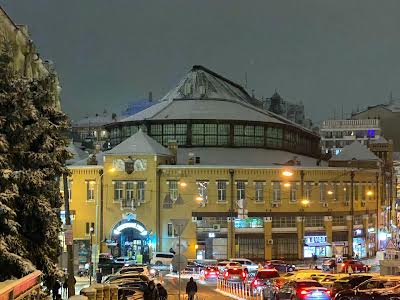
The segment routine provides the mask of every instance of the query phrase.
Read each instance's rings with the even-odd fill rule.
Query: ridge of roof
[[[381,159],[378,157],[364,145],[358,142],[359,141],[355,141],[349,145],[345,146],[339,154],[332,157],[329,161],[349,161],[353,160],[364,161],[378,161]]]
[[[140,128],[139,131],[134,134],[130,137],[119,144],[112,149],[105,152],[105,155],[118,155],[139,154],[145,154],[168,155],[172,155],[169,149],[166,148],[155,140],[143,132]]]

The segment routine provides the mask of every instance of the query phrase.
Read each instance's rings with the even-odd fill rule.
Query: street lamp
[[[93,263],[92,259],[93,253],[93,236],[94,228],[92,227],[90,227],[90,252],[89,269],[89,281],[90,285],[91,285],[93,269]]]
[[[283,172],[282,170],[282,175],[286,177],[290,177],[293,176],[293,172],[289,170],[284,170]]]
[[[185,182],[181,182],[178,184],[182,187],[186,187],[187,185],[187,183]]]
[[[290,183],[284,183],[284,187],[288,188],[292,185]]]
[[[307,199],[303,199],[301,202],[302,208],[300,209],[301,213],[301,236],[302,240],[301,249],[301,258],[304,259],[304,243],[305,229],[304,220],[305,216],[304,211],[306,206],[307,207],[310,203],[311,202]]]

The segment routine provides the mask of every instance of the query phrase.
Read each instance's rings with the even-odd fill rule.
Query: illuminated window
[[[208,201],[208,181],[196,181],[196,182],[198,189],[198,196],[199,196],[203,199],[202,201],[203,203],[207,203]]]
[[[85,199],[89,202],[94,201],[95,187],[95,181],[91,180],[87,180],[86,183],[86,189],[87,199]]]
[[[178,181],[174,180],[172,180],[168,182],[169,190],[170,199],[173,201],[176,201],[178,197]]]

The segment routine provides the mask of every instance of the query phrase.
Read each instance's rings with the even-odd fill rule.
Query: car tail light
[[[244,272],[242,272],[242,277],[246,278],[244,277],[246,277],[246,273]]]
[[[205,271],[205,275],[209,274],[208,273],[208,271]]]
[[[254,281],[254,286],[258,286],[259,283],[257,279],[255,280]]]
[[[228,277],[229,273],[226,271],[224,275],[226,277]]]
[[[302,295],[307,295],[308,293],[309,292],[305,290],[301,290],[300,293]]]
[[[343,267],[345,267],[345,264],[343,263],[340,265]]]
[[[331,291],[329,290],[325,291],[325,292],[329,297],[331,295]]]

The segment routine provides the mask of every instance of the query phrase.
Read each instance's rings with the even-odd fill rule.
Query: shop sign
[[[311,244],[326,243],[327,241],[327,237],[325,236],[306,236],[305,239],[305,243],[307,244]]]
[[[147,231],[146,230],[143,226],[138,223],[132,222],[128,222],[120,225],[114,230],[114,234],[118,235],[125,229],[129,228],[136,229],[140,234],[144,236],[147,235]]]

